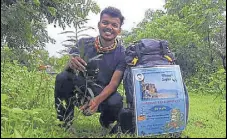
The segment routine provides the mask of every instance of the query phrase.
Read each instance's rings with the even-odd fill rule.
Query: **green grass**
[[[217,97],[214,95],[209,95],[205,94],[205,95],[194,94],[190,94],[190,102],[189,115],[189,119],[187,127],[185,131],[184,130],[184,135],[188,136],[192,138],[225,138],[226,136],[226,101],[220,98],[214,99]]]
[[[10,138],[21,137],[26,138],[30,137],[32,138],[36,137],[41,138],[61,138],[88,137],[92,138],[101,137],[101,127],[99,123],[99,113],[86,117],[81,114],[78,114],[77,107],[76,109],[75,120],[73,125],[76,130],[76,134],[72,134],[71,132],[66,132],[57,126],[59,122],[56,118],[56,114],[54,106],[54,77],[41,72],[34,71],[29,73],[26,68],[23,68],[15,64],[4,63],[4,65],[0,65],[5,67],[1,69],[1,138]],[[190,106],[189,109],[189,117],[188,124],[185,131],[183,131],[182,137],[199,138],[206,138],[210,137],[217,138],[226,138],[226,101],[219,97],[216,100],[216,95],[202,94],[189,91]],[[131,138],[130,135],[125,135],[121,134],[120,137],[125,138]],[[118,135],[113,135],[111,136],[105,136],[111,138],[115,137]],[[168,136],[155,136],[158,137],[170,137]]]
[[[186,128],[184,132],[183,130],[182,137],[184,138],[188,137],[193,138],[225,138],[226,136],[226,101],[222,100],[219,96],[216,100],[216,96],[214,95],[208,95],[190,94],[189,97],[190,97],[190,101],[189,116],[188,123]],[[74,126],[77,127],[77,135],[71,135],[74,137],[99,137],[101,132],[101,126],[99,125],[98,118],[99,114],[95,114],[95,115],[89,117],[85,117],[81,115],[79,115],[78,121],[75,122]],[[121,137],[132,137],[129,135],[121,135]],[[118,135],[113,135],[111,136],[105,136],[108,137],[115,137]],[[160,137],[164,137],[162,136],[157,136]]]

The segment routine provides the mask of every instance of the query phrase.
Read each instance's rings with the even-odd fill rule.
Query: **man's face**
[[[98,23],[99,33],[100,31],[100,36],[106,41],[110,41],[116,38],[116,37],[121,31],[120,23],[121,23],[119,18],[115,17],[111,17],[111,16],[107,14],[103,14],[103,16],[101,18],[100,22]]]

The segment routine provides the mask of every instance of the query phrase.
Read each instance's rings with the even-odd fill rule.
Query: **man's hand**
[[[79,109],[81,110],[90,109],[90,111],[92,114],[96,112],[98,109],[98,107],[101,102],[99,101],[98,100],[98,96],[94,97],[96,98],[91,99],[89,103],[84,105]]]
[[[84,67],[88,65],[87,64],[83,59],[78,56],[74,56],[73,58],[72,56],[69,62],[69,66],[71,69],[78,70],[83,72],[87,69]]]

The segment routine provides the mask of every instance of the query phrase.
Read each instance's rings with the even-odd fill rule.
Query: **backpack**
[[[173,54],[170,50],[168,46],[168,42],[164,40],[148,39],[141,39],[133,44],[126,48],[125,57],[125,58],[127,65],[123,78],[123,86],[125,90],[126,99],[127,107],[122,109],[119,115],[119,119],[121,127],[121,129],[124,133],[128,132],[130,133],[134,133],[135,131],[135,124],[134,115],[134,111],[133,94],[134,90],[132,72],[132,67],[151,67],[157,65],[168,65],[175,64],[175,59]],[[187,122],[188,112],[188,95],[185,84],[184,87],[186,96],[187,114],[186,120]],[[128,122],[126,123],[125,115],[129,115],[133,117],[128,119],[132,119],[133,121]]]
[[[125,70],[123,78],[123,85],[125,90],[126,98],[126,103],[132,106],[127,106],[129,107],[133,106],[133,80],[131,71],[131,67],[151,67],[157,65],[164,65],[175,64],[174,62],[175,60],[173,55],[168,46],[168,42],[164,40],[146,39],[142,39],[127,47],[126,50],[125,55],[126,55],[125,59],[127,64],[126,70]]]

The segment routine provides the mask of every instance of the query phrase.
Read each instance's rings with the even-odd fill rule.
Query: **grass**
[[[56,119],[56,114],[54,106],[54,76],[48,75],[42,72],[33,71],[29,73],[25,67],[21,67],[16,64],[5,63],[1,63],[1,134],[1,138],[17,138],[21,137],[26,138],[30,137],[45,138],[64,138],[87,137],[92,138],[101,137],[101,127],[99,123],[99,113],[86,117],[81,114],[75,114],[74,128],[76,129],[76,133],[66,132],[56,125],[59,123]],[[189,89],[190,108],[189,106],[189,117],[188,124],[185,131],[183,131],[182,137],[199,138],[199,137],[204,138],[226,138],[226,101],[219,97],[216,100],[216,95],[202,94],[195,92],[191,92]],[[131,136],[121,134],[120,138],[131,138]],[[107,138],[112,138],[118,135],[108,135]],[[155,136],[158,137],[164,137],[168,138],[170,136]]]
[[[193,138],[225,138],[226,136],[226,101],[225,101],[220,98],[214,99],[217,97],[214,95],[208,95],[190,94],[189,97],[190,97],[189,118],[187,126],[181,137],[184,138],[188,138],[186,137]],[[99,114],[96,114],[89,117],[85,117],[79,114],[78,121],[75,122],[74,126],[77,130],[77,134],[75,135],[71,135],[71,137],[100,137],[101,130],[101,126],[99,125],[98,118]],[[129,135],[121,135],[122,138],[133,137]],[[114,135],[110,136],[110,135],[105,137],[116,137],[119,135]],[[164,135],[162,136],[156,136],[159,137],[169,137]]]
[[[190,102],[189,115],[189,119],[187,127],[185,131],[184,130],[184,135],[188,136],[192,138],[225,138],[226,136],[226,101],[220,98],[214,99],[217,97],[214,95],[208,95],[190,94]]]

